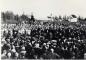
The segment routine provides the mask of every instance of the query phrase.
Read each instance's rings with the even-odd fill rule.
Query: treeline
[[[86,20],[86,18],[79,16],[77,16],[73,14],[69,15],[71,16],[65,16],[67,15],[61,16],[62,15],[56,16],[51,16],[53,17],[49,16],[48,17],[48,18],[52,18],[55,22],[55,20],[59,20],[64,21],[62,20],[68,21],[75,18],[78,20]]]
[[[21,22],[30,23],[30,24],[35,22],[36,20],[33,14],[29,16],[24,14],[20,15],[12,13],[14,12],[7,11],[6,12],[2,12],[1,14],[1,18],[3,22],[10,21],[15,21],[21,23]],[[65,16],[67,15],[63,16],[47,16],[48,19],[55,21],[72,21],[74,19],[78,19],[76,20],[80,22],[85,21],[86,23],[86,18],[84,18],[80,16],[77,17],[77,16],[73,14],[70,16]]]
[[[14,14],[13,12],[7,11],[6,12],[2,12],[1,14],[1,18],[3,22],[4,22],[8,21],[6,20],[13,21],[20,22],[18,23],[25,21],[23,22],[31,23],[35,21],[34,15],[30,15],[30,16],[23,14],[22,15]]]

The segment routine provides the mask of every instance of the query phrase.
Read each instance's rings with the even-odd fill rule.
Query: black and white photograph
[[[77,59],[81,59],[85,60],[86,58],[86,0],[0,0],[0,12],[1,16],[0,18],[1,28],[0,32],[1,31],[0,35],[1,35],[0,41],[1,43],[1,60],[17,60],[28,59],[26,60],[32,59],[41,60],[48,59],[52,60],[54,59],[65,60],[67,59],[72,60]]]

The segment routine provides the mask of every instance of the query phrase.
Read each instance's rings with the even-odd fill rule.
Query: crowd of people
[[[86,30],[83,28],[79,27],[75,28],[72,26],[73,27],[68,26],[64,27],[62,23],[62,25],[52,25],[54,24],[49,25],[49,22],[46,26],[44,25],[35,25],[35,28],[34,25],[28,25],[30,24],[24,25],[25,24],[11,25],[6,25],[2,26],[2,31],[3,29],[2,33],[1,44],[1,58],[4,59],[82,59],[86,58]],[[45,27],[47,28],[44,28]]]

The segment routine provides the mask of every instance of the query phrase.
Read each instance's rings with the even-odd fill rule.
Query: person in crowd
[[[86,45],[86,40],[85,42],[86,36],[86,29],[84,29],[83,30],[82,25],[79,27],[75,26],[77,27],[70,27],[70,25],[60,24],[61,23],[53,25],[52,23],[46,23],[48,24],[40,25],[42,24],[38,24],[26,25],[30,27],[24,27],[26,26],[21,24],[17,25],[13,25],[13,26],[8,25],[4,27],[5,30],[5,28],[8,29],[3,31],[3,36],[1,41],[2,43],[1,49],[2,47],[1,53],[2,51],[1,55],[1,58],[4,59],[8,59],[6,58],[11,59],[9,58],[16,59],[84,59],[84,56],[86,59],[86,47],[85,49]],[[54,28],[55,25],[55,30]]]

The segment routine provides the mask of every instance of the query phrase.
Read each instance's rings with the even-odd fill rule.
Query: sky
[[[28,15],[32,15],[30,14],[33,13],[35,17],[35,18],[42,19],[40,18],[45,18],[51,14],[51,12],[53,16],[57,16],[61,15],[61,16],[65,15],[69,15],[68,16],[72,14],[78,15],[79,17],[79,15],[83,17],[86,17],[86,0],[0,0],[0,8],[1,12],[4,12],[8,10],[9,11],[11,11],[16,14],[23,14],[23,13]]]

